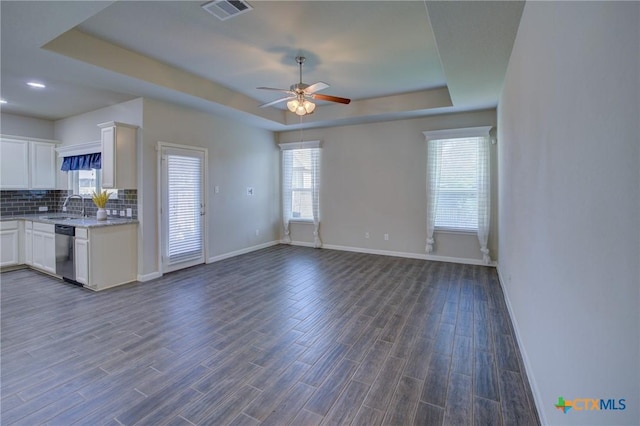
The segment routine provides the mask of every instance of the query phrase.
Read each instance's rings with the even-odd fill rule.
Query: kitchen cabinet
[[[0,141],[0,189],[13,190],[46,189],[56,189],[56,170],[55,141],[47,141],[41,140],[35,141],[16,138],[7,138],[3,137]]]
[[[20,233],[19,221],[4,221],[0,223],[0,267],[12,266],[20,264],[20,245],[19,241]]]
[[[24,234],[24,262],[26,265],[33,266],[33,241],[32,237],[33,221],[25,221],[24,224],[25,229]]]
[[[76,233],[74,245],[75,259],[75,267],[76,281],[82,284],[88,284],[89,280],[89,272],[88,229],[86,228],[76,228]]]
[[[55,275],[56,270],[55,247],[55,240],[54,225],[34,222],[32,232],[32,266]]]
[[[137,189],[137,126],[112,121],[98,125],[101,129],[101,139],[102,149],[101,162],[102,172],[101,183],[103,188],[116,189]]]
[[[29,141],[7,139],[3,138],[0,142],[0,188],[5,189],[29,189]]]
[[[135,281],[137,277],[137,224],[118,225],[83,228],[76,227],[75,249],[76,255],[76,281],[80,282],[87,288],[97,291]]]
[[[34,142],[30,142],[30,189],[56,189],[56,160],[55,145],[50,143]]]

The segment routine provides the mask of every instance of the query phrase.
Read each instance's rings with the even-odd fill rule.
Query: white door
[[[206,150],[200,149],[190,149],[186,147],[165,146],[161,145],[161,189],[162,257],[163,273],[204,263],[205,259],[204,241],[205,229],[205,202],[204,198]]]

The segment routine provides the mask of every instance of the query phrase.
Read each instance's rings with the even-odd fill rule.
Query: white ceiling
[[[173,102],[204,111],[243,120],[257,126],[277,131],[305,127],[315,127],[404,118],[495,107],[523,7],[523,2],[334,1],[248,1],[254,9],[222,22],[201,8],[204,1],[54,1],[28,2],[0,1],[1,25],[0,95],[9,102],[0,108],[5,112],[55,120],[143,96]],[[304,83],[323,81],[331,85],[321,93],[353,99],[350,105],[319,102],[316,112],[302,119],[287,111],[284,104],[260,109],[258,105],[281,97],[278,92],[256,90],[258,86],[286,88],[298,81],[297,54],[307,57],[303,72]],[[27,80],[40,80],[48,87],[38,91],[25,85]]]

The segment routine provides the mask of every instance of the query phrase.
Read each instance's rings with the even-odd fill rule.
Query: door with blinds
[[[161,186],[162,258],[163,272],[168,272],[204,263],[205,257],[204,242],[205,220],[205,209],[204,190],[206,150],[181,147],[160,145],[161,157]]]

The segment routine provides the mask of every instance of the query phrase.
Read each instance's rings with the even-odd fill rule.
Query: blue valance
[[[62,171],[85,170],[97,169],[101,169],[101,153],[94,153],[90,154],[64,157],[63,162],[61,168]]]

